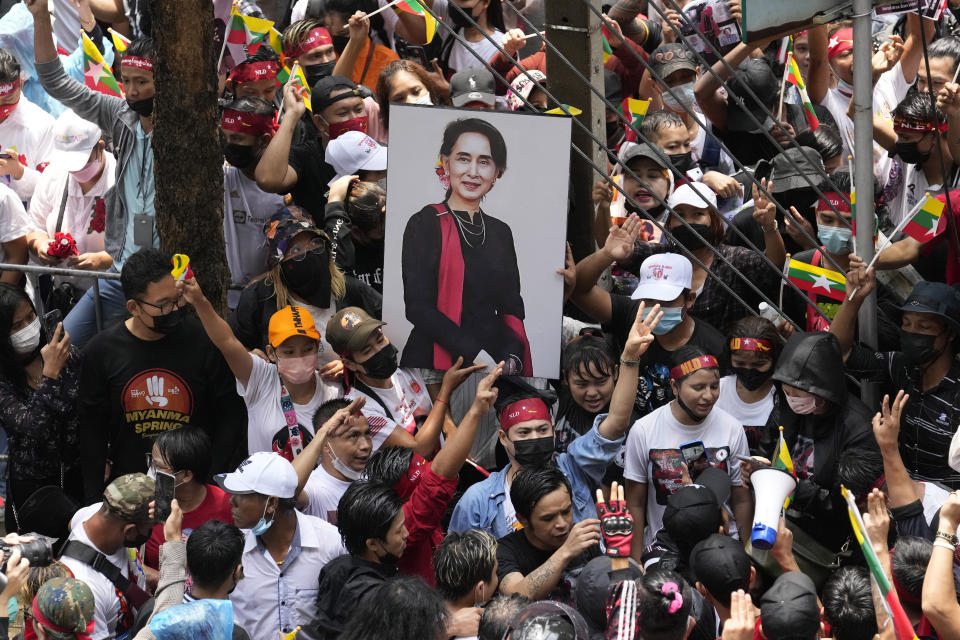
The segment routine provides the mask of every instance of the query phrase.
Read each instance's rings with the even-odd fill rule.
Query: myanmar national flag
[[[921,243],[927,243],[938,235],[938,227],[945,205],[944,203],[927,195],[926,199],[920,208],[909,220],[903,228],[903,232]]]
[[[111,69],[105,62],[102,55],[87,35],[82,33],[82,45],[84,56],[84,78],[86,86],[103,94],[123,98],[124,94]]]
[[[650,104],[650,100],[642,100],[631,98],[625,98],[621,104],[621,112],[624,116],[628,116],[631,120],[631,124],[634,128],[638,128],[642,122],[646,114]]]
[[[132,41],[110,28],[108,28],[115,50],[119,53],[124,52]]]
[[[299,64],[295,62],[291,75],[304,90],[302,96],[306,108],[312,112],[311,95],[309,84],[306,79],[303,71]]]
[[[606,26],[601,26],[602,40],[603,62],[606,63],[613,53],[612,48],[608,40]]]
[[[227,42],[234,44],[245,44],[264,41],[267,37],[274,23],[268,20],[246,16],[237,13],[235,7],[231,13],[231,19],[229,28]]]
[[[785,71],[786,77],[786,81],[796,86],[801,98],[810,129],[814,131],[819,127],[819,122],[809,97],[800,71],[792,52],[787,54],[787,63]]]
[[[431,13],[427,12],[417,0],[401,0],[393,5],[400,11],[410,14],[421,16],[425,22],[425,44],[430,44],[434,38],[437,30],[437,21]]]
[[[779,427],[779,441],[773,462],[773,468],[782,470],[788,472],[795,478],[797,478],[790,452],[783,435],[783,427]],[[793,494],[787,497],[784,506],[784,510],[788,507]]]
[[[401,0],[396,6],[397,9],[411,14],[422,15],[426,14],[425,10],[417,0]]]
[[[568,115],[575,116],[579,115],[583,112],[580,109],[569,105],[563,104],[562,107],[555,108],[544,112],[544,113],[554,115]]]
[[[786,266],[786,274],[790,281],[802,290],[812,293],[825,296],[838,301],[843,301],[846,293],[846,279],[842,274],[790,258]]]

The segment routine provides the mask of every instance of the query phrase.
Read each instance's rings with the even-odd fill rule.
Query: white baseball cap
[[[689,205],[698,208],[708,208],[708,206],[716,208],[717,204],[717,199],[716,194],[711,188],[700,182],[688,182],[676,188],[668,200],[668,207],[675,208],[679,205]]]
[[[692,285],[692,265],[688,258],[682,255],[673,253],[661,253],[649,257],[644,260],[641,266],[639,275],[640,283],[632,295],[632,299],[643,299],[667,302],[674,300],[686,289],[690,289]]]
[[[77,171],[81,169],[87,164],[91,152],[101,138],[101,130],[98,125],[83,119],[71,110],[66,110],[59,116],[54,125],[53,130],[54,153],[51,160],[68,171]]]
[[[239,465],[234,472],[215,476],[216,483],[225,491],[232,494],[258,494],[283,498],[294,498],[298,484],[297,474],[290,461],[275,452],[256,452]]]
[[[385,170],[387,166],[387,149],[367,134],[357,131],[347,131],[328,143],[325,153],[325,161],[335,169],[337,176],[329,182],[328,186],[343,176],[356,174],[360,170]]]

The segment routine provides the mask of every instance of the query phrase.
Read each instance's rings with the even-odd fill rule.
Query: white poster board
[[[387,336],[401,352],[401,366],[443,369],[460,354],[468,361],[514,361],[513,374],[553,378],[559,377],[563,278],[555,272],[564,264],[570,157],[571,121],[566,117],[480,110],[392,104],[389,142],[383,316]],[[455,142],[445,164],[439,160],[447,125]],[[481,213],[455,210],[464,197],[476,197]],[[506,164],[501,173],[497,157],[497,132],[506,149]],[[441,173],[448,178],[453,195],[447,201]]]

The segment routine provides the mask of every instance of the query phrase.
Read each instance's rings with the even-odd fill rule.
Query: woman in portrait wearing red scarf
[[[446,369],[461,356],[468,362],[505,362],[504,374],[531,376],[533,372],[529,343],[523,325],[524,309],[515,249],[510,226],[482,211],[481,202],[506,169],[507,151],[503,136],[493,125],[479,118],[465,118],[450,122],[444,130],[437,173],[447,193],[442,203],[427,205],[411,217],[406,226],[403,239],[402,268],[406,317],[413,325],[400,366]]]

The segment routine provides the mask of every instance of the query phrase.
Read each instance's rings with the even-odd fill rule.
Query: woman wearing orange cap
[[[248,351],[204,296],[195,278],[188,278],[179,284],[187,301],[194,307],[208,336],[220,351],[237,380],[237,392],[244,398],[248,414],[248,454],[260,451],[276,451],[291,461],[312,438],[312,417],[321,404],[340,395],[338,387],[322,380],[318,372],[321,337],[308,310],[289,304],[271,315],[268,330],[267,361]]]

